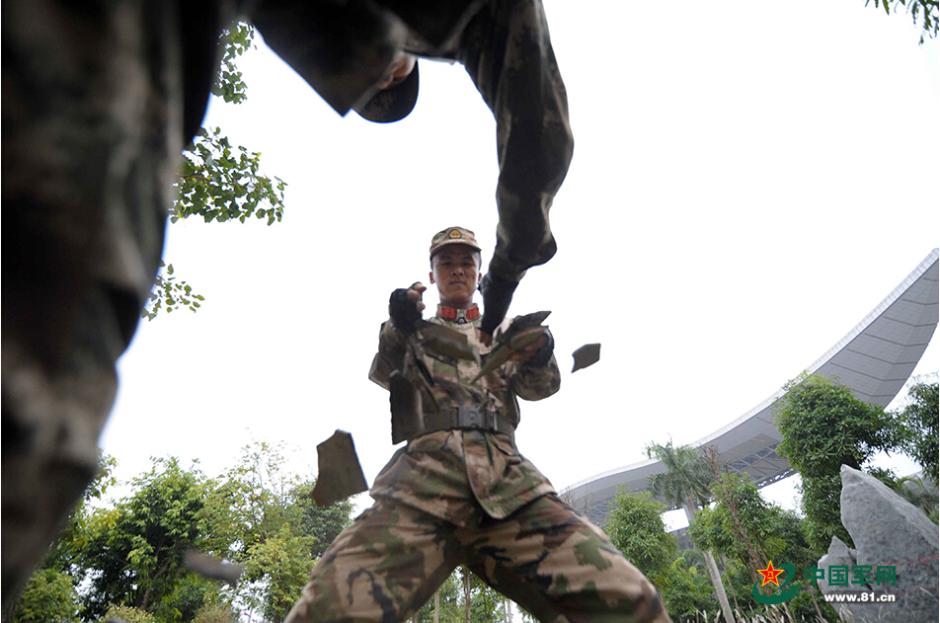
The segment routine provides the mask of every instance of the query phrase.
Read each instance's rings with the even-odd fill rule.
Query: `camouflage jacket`
[[[516,448],[513,436],[505,433],[470,429],[452,429],[417,435],[396,453],[377,478],[371,491],[372,497],[389,497],[456,524],[463,525],[472,520],[457,510],[459,503],[474,497],[487,516],[503,519],[525,504],[554,490],[551,484]],[[470,381],[480,372],[480,357],[487,355],[490,349],[478,340],[476,331],[479,321],[461,324],[434,317],[426,326],[407,338],[388,321],[382,325],[378,351],[373,361],[369,379],[388,389],[395,374],[401,374],[416,390],[415,410],[426,413],[471,406],[494,412],[515,428],[519,422],[518,398],[538,400],[554,394],[560,386],[560,372],[553,356],[542,368],[509,361],[474,383]],[[473,359],[459,359],[440,352],[433,339],[438,326],[461,333],[477,357]]]

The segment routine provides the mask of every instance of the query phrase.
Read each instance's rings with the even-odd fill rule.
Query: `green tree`
[[[910,387],[908,394],[908,402],[904,408],[894,414],[900,429],[901,446],[907,454],[917,461],[923,468],[925,473],[934,483],[938,483],[938,460],[940,433],[938,425],[938,383],[919,382]]]
[[[455,571],[460,580],[462,588],[462,603],[464,615],[463,622],[468,623],[493,623],[501,619],[500,612],[503,599],[502,595],[488,585],[464,565],[459,565]]]
[[[839,502],[841,491],[840,467],[844,464],[860,470],[876,451],[893,449],[899,445],[898,428],[891,417],[880,407],[864,403],[855,397],[848,388],[836,384],[821,376],[808,376],[789,384],[776,417],[782,440],[777,449],[802,476],[802,504],[807,520],[808,541],[816,552],[824,552],[834,534],[849,544],[851,539],[840,520]]]
[[[291,493],[301,482],[296,475],[285,473],[285,459],[281,447],[261,442],[245,446],[236,464],[225,472],[207,502],[207,513],[219,519],[214,523],[223,524],[212,536],[215,542],[211,551],[219,551],[226,547],[225,555],[238,562],[246,562],[251,548],[279,533],[282,524],[300,521],[300,510],[294,506]]]
[[[712,550],[724,556],[736,559],[753,569],[765,565],[768,560],[787,560],[801,567],[815,562],[816,556],[808,546],[803,532],[802,521],[797,515],[763,499],[754,483],[744,475],[725,471],[715,480],[711,488],[716,502],[713,507],[704,509],[699,512],[690,526],[690,536],[697,546]]]
[[[639,569],[656,583],[658,578],[675,559],[677,551],[676,539],[666,531],[661,515],[667,509],[647,492],[633,493],[621,491],[615,498],[607,519],[606,531],[614,545]]]
[[[342,500],[325,507],[320,506],[313,502],[310,494],[316,484],[315,480],[301,483],[291,491],[292,502],[300,511],[299,529],[302,534],[310,536],[314,539],[310,553],[313,558],[320,558],[339,533],[349,525],[352,511],[352,503],[348,500]]]
[[[278,531],[252,546],[248,552],[245,568],[245,580],[250,581],[260,581],[264,583],[265,593],[262,602],[262,611],[266,620],[277,621],[284,618],[300,594],[306,582],[315,561],[311,554],[316,537],[294,533],[295,526],[286,523],[281,525]]]
[[[12,612],[11,619],[12,623],[45,623],[49,622],[66,623],[77,622],[79,610],[78,595],[70,577],[62,571],[46,568],[37,571],[30,578]]]
[[[732,592],[738,602],[745,604],[744,610],[751,610],[753,616],[767,616],[766,610],[754,603],[750,595],[755,578],[755,571],[773,560],[778,566],[783,562],[789,562],[798,570],[814,565],[818,557],[807,544],[801,520],[796,514],[769,503],[762,498],[753,482],[741,474],[724,472],[712,483],[711,490],[716,501],[713,507],[703,509],[695,517],[688,532],[697,547],[715,552],[725,559]],[[801,579],[796,579],[807,595],[797,604],[789,603],[782,606],[789,619],[827,617],[823,611],[828,609],[821,600],[815,587]],[[827,618],[836,621],[835,613],[830,611]]]
[[[431,599],[419,609],[411,619],[417,623],[494,623],[505,620],[503,612],[506,600],[499,592],[489,586],[465,566],[460,565],[447,577]]]
[[[192,623],[233,623],[237,620],[237,616],[234,612],[230,603],[205,603],[196,613]]]
[[[111,604],[135,607],[146,611],[181,609],[168,601],[186,572],[182,565],[183,554],[190,548],[201,549],[204,536],[210,528],[201,513],[211,483],[197,470],[184,470],[175,458],[164,460],[155,460],[151,469],[131,482],[134,492],[111,508],[100,509],[92,513],[79,543],[76,563],[84,570],[89,589],[83,597],[85,617],[94,619],[103,615]],[[192,618],[194,611],[181,613],[182,618]]]
[[[891,470],[875,468],[870,471],[871,475],[876,477],[911,504],[921,509],[936,524],[938,520],[938,502],[940,498],[937,487],[932,480],[916,475],[897,477]]]
[[[215,517],[227,518],[227,523],[211,536],[218,541],[211,548],[216,551],[226,546],[225,557],[245,564],[245,574],[236,591],[241,600],[250,604],[268,620],[281,620],[299,595],[313,565],[339,533],[350,523],[351,503],[343,500],[327,507],[318,507],[309,496],[316,481],[305,481],[286,471],[282,447],[261,442],[246,446],[237,464],[226,472],[207,502],[207,512]]]
[[[312,537],[310,555],[315,558],[319,557],[342,530],[349,524],[352,505],[347,499],[325,507],[316,506],[310,495],[316,480],[302,480],[295,475],[286,473],[283,447],[261,442],[244,447],[238,463],[224,474],[207,502],[207,512],[219,518],[216,523],[221,524],[226,516],[228,533],[218,532],[214,536],[219,542],[214,551],[231,544],[231,548],[227,553],[233,560],[245,561],[251,547],[279,533],[283,524],[290,524],[295,534]]]
[[[159,623],[154,615],[142,609],[128,606],[123,606],[111,605],[101,619],[101,623],[106,623],[113,620],[125,621],[127,623]]]
[[[841,478],[837,473],[829,475],[803,478],[801,486],[801,505],[807,518],[806,529],[807,539],[815,551],[822,553],[827,549],[834,535],[851,546],[853,541],[841,522],[840,502],[841,490]]]
[[[349,522],[350,505],[347,501],[323,509],[315,507],[308,494],[313,485],[285,471],[285,460],[279,448],[261,443],[247,447],[238,464],[216,479],[207,478],[198,468],[183,469],[175,458],[154,460],[151,468],[131,481],[129,495],[105,505],[100,496],[112,483],[112,459],[103,459],[100,472],[32,582],[38,589],[28,591],[13,608],[25,617],[31,612],[45,613],[60,601],[44,596],[56,589],[63,596],[75,585],[81,585],[80,612],[85,621],[98,621],[113,607],[124,608],[162,623],[198,620],[213,623],[235,620],[232,603],[246,604],[268,620],[280,620],[299,594],[316,557]],[[225,587],[187,571],[182,564],[183,552],[191,548],[244,564],[246,572],[235,587]],[[62,580],[71,578],[67,587]]]
[[[675,447],[671,441],[664,445],[652,444],[647,447],[648,456],[657,458],[664,466],[667,472],[654,475],[650,482],[653,493],[670,504],[683,508],[691,526],[696,510],[707,505],[710,495],[710,487],[713,477],[703,456],[696,450],[687,446]],[[706,549],[703,553],[706,567],[725,620],[730,623],[735,621],[724,585],[713,555]]]
[[[227,598],[223,596],[216,581],[207,579],[190,572],[186,572],[178,576],[170,585],[169,589],[156,604],[152,605],[150,609],[160,623],[166,623],[193,620],[198,613],[209,607],[216,607],[225,608],[228,604]]]
[[[895,490],[912,504],[922,509],[934,523],[938,523],[938,515],[940,515],[938,504],[940,500],[936,483],[914,476],[909,476],[898,479]]]
[[[421,607],[415,616],[416,623],[461,623],[464,619],[464,611],[461,601],[460,590],[460,579],[456,570],[448,576],[436,592],[434,597]]]
[[[761,565],[767,558],[764,540],[776,536],[767,532],[763,523],[768,506],[760,496],[755,485],[743,475],[726,471],[717,475],[710,488],[717,505],[712,508],[705,508],[696,517],[689,529],[691,538],[698,546],[740,559],[752,566]]]
[[[678,557],[657,577],[656,584],[662,596],[668,612],[675,621],[693,620],[700,621],[702,613],[716,612],[720,607],[714,596],[714,589],[706,571],[704,558],[699,551],[686,550]],[[710,616],[705,620],[711,620]]]

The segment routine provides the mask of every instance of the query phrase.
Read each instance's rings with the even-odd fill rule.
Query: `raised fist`
[[[415,330],[416,323],[422,318],[422,311],[426,308],[421,298],[426,288],[421,282],[416,282],[408,288],[400,288],[392,291],[389,301],[389,315],[395,327],[407,335]]]

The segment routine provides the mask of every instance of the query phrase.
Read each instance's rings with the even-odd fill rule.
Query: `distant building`
[[[807,369],[807,373],[824,375],[848,387],[860,400],[886,407],[904,386],[928,345],[938,323],[938,250],[934,249],[901,284],[897,287],[851,331]],[[775,452],[781,436],[773,420],[775,404],[785,394],[782,389],[745,414],[712,434],[690,445],[701,448],[710,446],[716,450],[719,462],[733,471],[745,474],[760,488],[794,474],[787,461]],[[599,525],[605,525],[608,505],[621,488],[633,492],[647,489],[652,476],[666,471],[658,460],[650,459],[594,476],[561,492],[564,499]]]

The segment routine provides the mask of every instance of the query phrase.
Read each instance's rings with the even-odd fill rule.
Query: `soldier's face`
[[[384,76],[377,86],[379,90],[383,90],[391,88],[401,82],[410,75],[414,68],[416,62],[414,56],[399,52],[389,67],[386,71]]]
[[[462,308],[468,307],[471,303],[480,278],[478,261],[479,255],[473,248],[460,244],[453,244],[445,247],[432,257],[432,269],[430,273],[430,281],[437,285],[441,302],[446,305]]]

